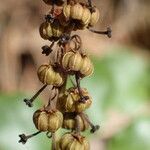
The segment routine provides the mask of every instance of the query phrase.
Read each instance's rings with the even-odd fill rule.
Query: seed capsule
[[[60,73],[56,72],[51,65],[43,64],[45,65],[41,65],[38,70],[37,73],[39,80],[44,84],[56,86],[61,86],[63,83],[63,78]]]
[[[56,40],[63,34],[64,30],[64,28],[57,22],[55,22],[52,24],[48,22],[43,22],[45,23],[42,23],[39,29],[40,34],[43,39],[47,40],[47,39],[51,40],[55,39]]]
[[[46,4],[51,5],[54,3],[54,4],[59,5],[63,5],[64,1],[65,0],[43,0]]]
[[[62,61],[62,65],[64,69],[68,72],[79,72],[81,76],[81,77],[90,76],[93,72],[94,68],[92,63],[90,59],[86,55],[82,55],[78,52],[74,53],[76,52],[67,52],[63,57]]]
[[[81,136],[75,136],[77,135],[66,133],[68,134],[64,134],[60,140],[59,144],[60,148],[60,150],[90,150],[90,145],[88,141],[85,137]]]
[[[79,52],[75,53],[73,52],[69,52],[65,54],[62,60],[62,62],[63,68],[69,71],[79,71],[82,65],[82,58],[80,53]]]
[[[85,7],[84,7],[81,20],[83,25],[86,27],[89,23],[91,18],[91,15],[90,10]]]
[[[90,21],[89,25],[92,26],[93,26],[98,22],[100,15],[99,10],[96,8],[95,7],[95,12],[92,12]]]
[[[67,20],[68,19],[70,18],[70,15],[71,5],[64,5],[63,9],[63,13]]]
[[[88,97],[88,99],[84,102],[86,103],[81,102],[80,100],[81,98],[77,89],[75,88],[71,88],[69,89],[68,89],[66,93],[60,98],[59,97],[58,104],[58,108],[59,108],[64,112],[77,112],[79,113],[84,111],[90,107],[92,102],[92,100],[90,96],[89,95],[89,94],[86,89],[81,89],[82,94],[84,97]],[[60,102],[61,104],[61,105],[59,104]]]
[[[52,112],[54,113],[49,113],[45,111],[38,110],[34,113],[33,117],[33,121],[35,125],[36,128],[40,131],[46,132],[44,131],[54,132],[58,130],[62,125],[63,121],[63,116],[61,112],[60,111]]]
[[[63,124],[63,128],[68,129],[75,130],[76,126],[75,117],[77,116],[73,113],[65,113],[64,116]],[[84,131],[88,129],[89,128],[89,124],[87,122],[83,117],[79,115],[78,122],[79,122],[80,130],[80,131]]]
[[[82,77],[89,76],[93,74],[94,68],[92,63],[90,59],[88,58],[90,57],[84,56],[83,57],[82,62],[82,66],[80,70],[81,75]]]
[[[78,3],[72,6],[71,7],[70,11],[70,15],[72,19],[81,20],[83,15],[83,8],[81,4]]]

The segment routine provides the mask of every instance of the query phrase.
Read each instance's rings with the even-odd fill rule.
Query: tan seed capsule
[[[62,61],[62,65],[65,70],[68,71],[79,71],[82,65],[82,58],[80,53],[79,52],[73,53],[75,52],[67,52],[63,57]]]
[[[63,83],[63,78],[60,73],[56,72],[51,65],[43,64],[45,65],[41,65],[38,70],[37,73],[39,80],[44,84],[56,86],[61,86]]]
[[[83,27],[87,27],[90,21],[91,17],[91,15],[90,10],[85,7],[83,10],[82,19],[81,18],[82,24],[85,26]]]
[[[91,15],[90,23],[88,24],[91,26],[93,26],[98,22],[100,15],[99,11],[96,7],[95,9],[95,13],[94,11]]]
[[[68,19],[70,18],[70,15],[71,5],[64,5],[63,8],[63,13],[67,20]]]
[[[83,77],[92,75],[92,74],[94,70],[93,64],[92,63],[90,59],[88,58],[90,57],[84,56],[83,59],[82,68],[81,66],[80,72],[83,76]]]
[[[82,93],[83,96],[85,97],[89,97],[86,101],[85,103],[84,103],[80,101],[81,99],[81,98],[77,89],[75,88],[72,88],[68,89],[66,94],[64,94],[66,95],[62,97],[61,100],[58,100],[62,102],[61,104],[61,108],[63,111],[64,112],[79,112],[79,113],[84,111],[90,107],[92,103],[91,96],[90,98],[89,94],[86,89],[81,89]]]
[[[54,22],[53,24],[46,22],[45,22],[41,24],[39,31],[42,38],[46,40],[48,39],[51,40],[53,38],[58,38],[63,34],[64,30],[64,28],[58,23],[60,22]]]
[[[85,137],[81,136],[76,137],[76,135],[67,133],[68,134],[63,135],[61,139],[60,140],[60,145],[59,143],[60,147],[60,150],[88,150],[90,149],[90,145],[88,141]]]
[[[46,132],[44,131],[54,132],[58,130],[62,125],[63,121],[63,117],[62,113],[58,111],[51,113],[49,113],[45,111],[38,110],[34,113],[33,117],[33,121],[35,125],[36,128],[40,131]]]
[[[63,128],[68,129],[75,130],[76,126],[75,117],[77,116],[73,113],[65,113],[64,116],[63,124]],[[80,131],[84,131],[88,129],[89,128],[89,124],[87,122],[83,117],[79,115],[78,119],[80,128]]]
[[[78,3],[72,6],[71,7],[70,12],[70,16],[72,19],[81,20],[82,18],[83,12],[83,8],[81,4]]]

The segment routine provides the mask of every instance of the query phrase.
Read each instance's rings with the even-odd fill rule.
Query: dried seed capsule
[[[72,73],[73,72],[79,72],[81,77],[83,77],[88,76],[92,74],[94,69],[93,65],[90,59],[86,55],[82,55],[78,52],[74,53],[76,52],[68,52],[63,56],[62,63],[62,67],[67,71]]]
[[[82,65],[82,58],[80,53],[79,52],[73,53],[75,52],[67,52],[63,57],[62,61],[62,65],[65,70],[70,71],[79,71]]]
[[[70,16],[72,19],[81,20],[83,15],[83,8],[81,4],[77,3],[77,4],[71,6],[70,12]]]
[[[59,111],[58,111],[51,113],[44,111],[38,110],[34,113],[33,117],[33,121],[35,125],[36,128],[40,131],[46,132],[44,131],[54,132],[58,130],[62,125],[63,121],[63,116],[61,112]]]
[[[95,12],[92,12],[90,21],[89,25],[92,26],[94,26],[98,21],[100,16],[99,11],[96,7],[95,10]]]
[[[75,120],[76,114],[72,113],[65,113],[64,116],[63,124],[63,128],[68,129],[75,130],[76,126],[76,124]],[[80,131],[84,131],[88,129],[89,128],[89,124],[87,122],[83,117],[79,115],[78,122],[79,120]]]
[[[86,27],[89,23],[91,18],[91,14],[90,10],[85,7],[83,9],[82,19],[81,17],[82,24]]]
[[[69,88],[71,89],[68,89],[66,93],[60,98],[59,97],[58,104],[60,101],[61,105],[61,107],[59,104],[59,108],[64,112],[77,112],[79,113],[84,111],[90,107],[92,103],[92,100],[90,96],[89,95],[89,94],[86,89],[81,89],[82,94],[84,97],[88,97],[86,101],[84,102],[86,103],[84,103],[80,101],[81,99],[80,95],[79,94],[78,89],[74,88]]]
[[[39,29],[40,34],[43,39],[48,40],[46,39],[52,40],[56,40],[63,34],[64,30],[64,28],[57,22],[55,22],[52,24],[48,22],[43,22],[45,23],[42,23]]]
[[[78,135],[77,137],[76,135],[67,133],[68,134],[64,134],[60,140],[59,144],[60,148],[60,150],[81,150],[79,149],[84,150],[90,150],[90,145],[88,141],[85,137],[81,136]]]
[[[70,18],[70,15],[71,5],[64,5],[63,9],[63,13],[67,20],[68,19]]]
[[[39,68],[37,72],[39,80],[44,84],[56,86],[61,86],[63,83],[63,78],[60,73],[56,72],[51,65],[43,64],[45,65],[41,65]]]
[[[51,5],[54,3],[54,4],[59,5],[63,5],[64,1],[65,0],[43,0],[46,4]]]
[[[82,66],[80,70],[80,72],[82,76],[82,77],[89,76],[93,74],[94,68],[92,63],[90,59],[89,60],[89,56],[88,58],[86,55],[81,58],[83,58],[82,62]]]

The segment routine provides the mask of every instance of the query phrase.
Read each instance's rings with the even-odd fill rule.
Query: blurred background
[[[93,98],[93,105],[87,112],[89,116],[94,124],[98,124],[102,127],[97,133],[92,135],[87,131],[86,135],[89,136],[91,144],[91,150],[150,150],[150,63],[150,0],[94,0],[93,1],[100,10],[101,14],[100,20],[94,29],[101,30],[106,30],[107,26],[111,26],[113,31],[113,36],[110,40],[105,36],[96,35],[87,30],[78,32],[82,37],[83,41],[83,46],[90,54],[95,66],[95,71],[93,76],[82,80],[82,86],[87,87]],[[30,98],[41,86],[36,75],[36,70],[39,65],[48,61],[46,57],[41,55],[41,47],[48,42],[40,38],[38,30],[40,23],[44,20],[43,16],[48,12],[49,8],[40,0],[39,1],[1,0],[0,7],[0,150],[31,150],[50,149],[50,140],[43,134],[30,140],[25,146],[18,143],[18,134],[23,133],[29,134],[36,131],[32,121],[32,113],[38,108],[47,100],[48,93],[48,89],[44,92],[36,102],[35,106],[31,110],[21,101],[26,97]]]

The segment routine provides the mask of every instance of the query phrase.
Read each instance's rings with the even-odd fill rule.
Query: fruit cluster
[[[92,75],[94,68],[91,60],[86,53],[82,48],[82,41],[79,35],[71,35],[72,31],[88,29],[93,32],[101,34],[106,34],[109,38],[111,35],[111,31],[109,27],[107,31],[96,31],[90,28],[94,26],[98,22],[99,18],[99,11],[96,7],[92,5],[91,1],[86,2],[86,0],[42,0],[48,5],[50,5],[51,9],[45,17],[45,21],[40,25],[39,31],[42,38],[51,42],[50,46],[46,45],[42,47],[42,54],[45,54],[46,56],[50,56],[50,60],[48,64],[44,64],[39,67],[37,73],[39,80],[44,84],[42,88],[30,99],[24,99],[24,102],[30,107],[32,107],[34,101],[41,92],[48,86],[50,90],[50,97],[48,103],[41,108],[36,111],[33,116],[33,121],[38,132],[27,136],[24,134],[19,135],[21,143],[25,144],[29,138],[33,137],[42,132],[46,132],[46,135],[50,138],[52,138],[52,150],[89,150],[90,146],[88,140],[80,133],[82,132],[90,128],[91,128],[91,133],[93,133],[99,129],[99,125],[93,125],[84,111],[90,107],[92,103],[92,99],[89,93],[86,88],[80,88],[80,80],[88,76]],[[58,140],[56,140],[56,131],[61,128],[67,129],[71,131],[66,133]],[[71,87],[67,87],[68,77],[71,81],[73,86]],[[54,45],[56,45],[55,50],[53,50]],[[74,76],[74,80],[69,77]]]

